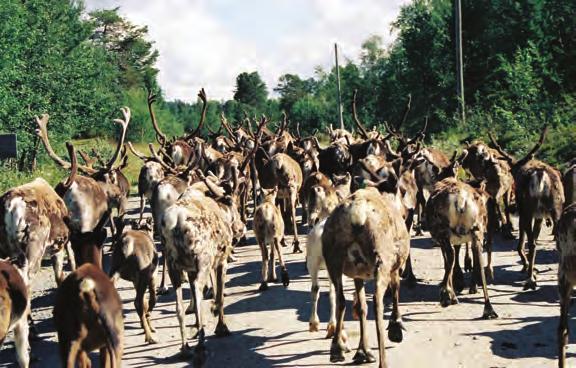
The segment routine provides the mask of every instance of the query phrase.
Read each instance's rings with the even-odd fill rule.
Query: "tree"
[[[101,134],[106,135],[115,130],[111,119],[117,112],[121,95],[117,81],[119,71],[109,62],[105,50],[88,42],[93,30],[90,24],[82,20],[82,8],[77,1],[57,0],[47,2],[40,0],[19,1],[15,0],[5,0],[0,7],[0,98],[0,131],[18,132],[20,168],[29,167],[31,154],[35,141],[33,116],[45,113],[50,113],[50,133],[55,142],[81,136]]]
[[[265,107],[268,93],[265,84],[262,80],[258,72],[247,73],[246,71],[237,76],[236,81],[236,88],[234,94],[234,100],[255,108],[260,108]]]
[[[292,109],[293,106],[297,101],[313,92],[315,81],[311,78],[303,80],[298,75],[292,74],[284,74],[279,79],[278,86],[273,90],[279,93],[280,97],[280,108],[289,113]]]
[[[153,43],[147,40],[148,32],[147,26],[137,26],[119,16],[117,12],[118,8],[112,9],[104,9],[91,12],[89,19],[94,28],[91,38],[95,44],[100,45],[108,51],[108,54],[121,72],[121,83],[124,88],[150,87],[154,87],[156,76],[158,71],[154,66],[159,55],[158,51],[153,49]]]

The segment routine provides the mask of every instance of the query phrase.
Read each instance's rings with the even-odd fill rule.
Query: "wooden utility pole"
[[[462,36],[461,2],[461,0],[455,0],[455,29],[456,51],[457,80],[457,96],[459,104],[460,116],[461,124],[465,124],[465,105],[464,92],[463,69]]]
[[[336,43],[334,45],[335,55],[336,73],[337,83],[337,87],[338,109],[338,113],[339,119],[340,129],[344,129],[343,115],[342,106],[341,94],[340,79],[339,65],[338,56],[338,47]]]

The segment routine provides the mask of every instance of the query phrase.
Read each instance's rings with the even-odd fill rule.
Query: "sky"
[[[338,43],[341,63],[346,59],[358,60],[361,43],[372,35],[380,35],[387,46],[394,40],[390,25],[397,16],[401,6],[410,0],[85,0],[87,10],[120,7],[120,14],[136,24],[148,26],[150,37],[160,54],[157,66],[159,70],[159,82],[168,100],[195,101],[198,90],[204,86],[210,99],[225,100],[233,97],[236,76],[242,72],[258,71],[272,94],[280,76],[286,73],[294,73],[306,78],[313,76],[315,67],[332,68],[334,61],[333,52],[334,42]]]

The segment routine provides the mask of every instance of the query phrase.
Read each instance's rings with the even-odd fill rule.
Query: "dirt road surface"
[[[460,304],[445,308],[440,307],[438,285],[444,275],[441,250],[432,247],[429,235],[413,238],[411,243],[415,274],[421,281],[413,288],[403,287],[400,292],[401,308],[406,329],[403,342],[398,344],[386,340],[387,361],[391,367],[556,367],[556,333],[559,311],[556,283],[557,256],[549,228],[544,228],[537,249],[538,287],[537,291],[523,291],[521,268],[516,250],[516,241],[505,241],[497,237],[494,255],[495,283],[488,288],[492,303],[500,319],[486,321],[481,319],[483,307],[481,292],[470,296],[466,289],[459,297]],[[225,310],[228,324],[233,334],[225,338],[214,338],[215,317],[208,316],[207,367],[321,367],[336,366],[329,362],[330,340],[325,339],[325,331],[310,333],[308,329],[310,302],[310,282],[305,266],[305,254],[291,254],[291,247],[283,249],[292,281],[287,289],[278,283],[262,293],[258,291],[260,276],[260,252],[250,231],[248,245],[236,249],[237,262],[230,264],[226,287]],[[125,323],[125,345],[123,363],[126,367],[142,367],[162,366],[181,367],[190,366],[191,362],[178,359],[180,344],[173,292],[161,296],[152,316],[159,343],[147,346],[133,304],[134,291],[130,283],[122,281],[117,285],[124,303]],[[32,367],[54,367],[60,365],[57,341],[52,318],[55,283],[50,265],[48,261],[34,280],[33,315],[40,333],[40,341],[32,341],[32,354],[38,358]],[[359,324],[351,318],[352,283],[348,280],[346,284],[347,293],[346,325],[352,350],[343,365],[350,365],[359,337]],[[322,330],[327,324],[329,307],[326,275],[323,271],[319,312]],[[0,367],[16,366],[11,335],[0,351]],[[369,340],[372,347],[377,348],[375,325],[373,321],[372,299],[369,293]],[[569,365],[576,365],[575,344],[568,346]],[[138,201],[133,197],[130,202],[133,214]],[[390,313],[390,301],[387,297],[386,319]],[[187,323],[192,324],[195,317],[187,315]],[[92,353],[93,361],[97,365],[97,355]],[[189,297],[188,289],[184,288],[185,299]],[[196,340],[190,340],[190,345],[195,346]],[[303,226],[301,234],[308,232]]]

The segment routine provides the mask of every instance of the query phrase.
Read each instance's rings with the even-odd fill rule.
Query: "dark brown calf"
[[[136,291],[136,296],[134,302],[135,308],[140,319],[141,325],[145,333],[145,342],[152,344],[157,342],[152,333],[155,331],[150,322],[150,313],[153,309],[156,302],[156,290],[155,275],[158,262],[158,257],[152,237],[153,233],[152,220],[150,217],[143,225],[136,221],[132,222],[131,229],[125,229],[125,222],[123,218],[117,218],[117,228],[118,234],[114,242],[111,264],[111,268],[109,274],[114,280],[118,276],[125,280],[132,282]],[[145,300],[145,294],[147,288],[149,292],[149,299]]]

